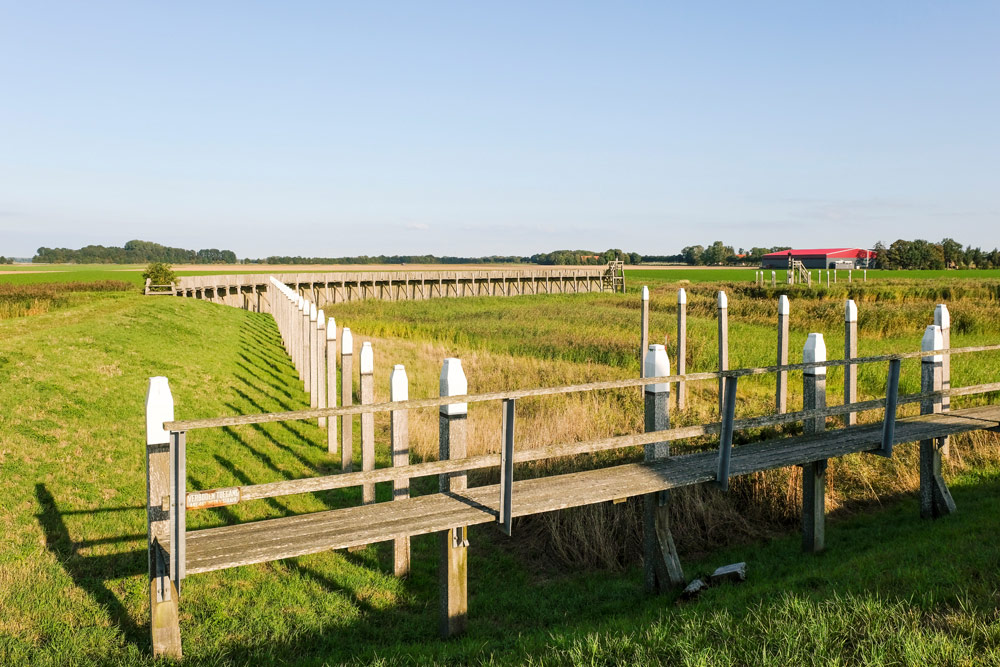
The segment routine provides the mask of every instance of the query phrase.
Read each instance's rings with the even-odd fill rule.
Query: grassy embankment
[[[415,539],[414,577],[403,583],[389,577],[385,550],[325,554],[193,577],[185,585],[182,626],[187,654],[195,662],[247,663],[397,660],[583,662],[792,663],[826,661],[919,664],[988,661],[1000,645],[996,603],[998,554],[993,542],[1000,501],[1000,467],[965,448],[967,468],[950,477],[960,514],[934,523],[920,522],[912,496],[882,493],[890,508],[831,525],[826,555],[800,557],[795,534],[764,544],[737,545],[687,566],[689,575],[740,558],[751,563],[751,583],[712,590],[698,602],[676,607],[640,594],[639,570],[567,572],[553,564],[551,552],[539,552],[530,527],[518,527],[510,544],[487,526],[473,531],[470,633],[464,640],[436,641],[436,567],[433,538]],[[305,404],[269,318],[196,301],[100,295],[60,311],[0,322],[0,427],[4,496],[0,501],[0,523],[11,527],[0,536],[0,655],[2,663],[147,663],[141,404],[147,375],[170,376],[180,418],[296,408]],[[439,331],[402,329],[403,339],[375,339],[381,392],[391,363],[406,362],[416,396],[432,394],[441,357],[452,353],[465,359],[472,391],[629,375],[635,308],[596,296],[399,303],[348,305],[338,316],[362,335],[374,332],[375,317],[387,327],[403,316],[451,318]],[[189,488],[201,488],[335,472],[315,425],[291,423],[190,434]],[[357,491],[285,498],[190,515],[191,527],[307,511],[358,501]],[[592,417],[613,432],[638,426],[638,397],[624,392],[617,402],[579,400],[572,422]],[[618,356],[586,362],[549,355],[539,337],[564,333],[575,356],[602,327],[625,334],[606,338]],[[549,404],[525,409],[523,434],[534,439],[589,436],[591,428],[560,422],[539,436],[540,424],[552,422]],[[865,340],[863,352],[901,340],[914,347],[920,332]],[[966,368],[958,385],[997,376],[989,367]],[[656,309],[653,331],[670,331],[671,312]],[[444,328],[471,330],[464,341],[450,339]],[[711,302],[711,293],[692,295],[692,337],[698,298]],[[955,344],[988,337],[974,327]],[[548,331],[545,320],[566,319],[565,328]],[[474,323],[486,319],[489,336],[478,334]],[[766,404],[766,386],[748,399]],[[654,291],[654,299],[667,302],[664,289]],[[706,338],[712,321],[697,324]],[[387,463],[381,437],[379,465]],[[712,365],[696,358],[695,369]]]

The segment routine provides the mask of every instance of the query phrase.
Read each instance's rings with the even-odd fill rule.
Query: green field
[[[901,446],[894,460],[855,456],[832,464],[827,552],[815,557],[800,554],[789,471],[739,480],[728,497],[709,487],[677,498],[675,529],[689,579],[735,560],[748,562],[748,583],[714,588],[692,603],[644,595],[634,536],[635,501],[613,506],[615,514],[568,512],[515,523],[513,539],[486,525],[471,530],[469,633],[456,641],[437,640],[437,562],[434,536],[414,539],[413,575],[403,582],[392,578],[387,544],[193,576],[184,582],[181,625],[186,660],[192,664],[820,664],[997,664],[1000,660],[1000,555],[995,537],[1000,508],[1000,448],[994,435],[955,439],[956,456],[945,471],[960,512],[937,522],[920,521],[914,492],[915,447]],[[167,375],[181,419],[300,408],[309,405],[269,317],[189,299],[143,297],[135,292],[78,293],[44,312],[0,321],[0,664],[151,664],[147,621],[143,398],[148,376]],[[644,271],[629,272],[630,296],[602,294],[347,304],[328,310],[375,346],[378,392],[384,396],[391,364],[406,363],[413,397],[434,395],[442,357],[462,357],[472,392],[636,375],[637,288],[646,281],[653,291],[651,331],[656,341],[673,332],[674,281],[712,270]],[[843,298],[850,294],[859,300],[862,354],[916,349],[935,302],[949,297],[955,346],[999,341],[997,284],[982,280],[872,281],[867,284],[793,293],[793,361],[808,331],[824,331],[831,359],[840,355]],[[188,487],[195,489],[330,474],[340,467],[325,454],[325,434],[314,423],[288,423],[193,432],[188,439]],[[598,398],[525,402],[525,445],[640,429],[641,403],[633,391]],[[774,292],[729,284],[733,342],[732,366],[772,363]],[[264,500],[189,515],[192,528],[357,504],[359,489]],[[690,343],[693,371],[714,366],[713,294],[721,285],[708,282],[690,287]],[[621,550],[606,558],[573,555],[578,533],[558,520],[595,516],[609,522],[584,526]],[[1000,354],[953,358],[955,385],[994,381],[1000,376]],[[757,415],[768,409],[773,382],[741,383],[741,411]],[[434,415],[414,413],[411,433],[418,456],[436,452]],[[702,421],[715,410],[711,383],[695,391],[692,410],[675,421]],[[132,274],[83,266],[59,273],[68,281],[115,280]],[[470,410],[473,446],[494,426],[494,412]],[[882,395],[884,368],[861,373],[862,397]],[[379,465],[386,465],[386,422],[377,419]],[[916,365],[904,365],[904,392],[917,389]],[[830,373],[831,404],[838,400],[838,374]],[[46,281],[54,274],[22,274],[23,282]],[[800,376],[792,379],[793,402],[799,399]],[[434,490],[435,480],[423,480],[418,492]]]

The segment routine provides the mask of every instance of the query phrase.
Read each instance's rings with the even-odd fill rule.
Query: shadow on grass
[[[357,617],[330,620],[287,637],[273,637],[266,617],[228,585],[212,587],[213,595],[227,597],[227,614],[255,628],[251,638],[227,642],[203,620],[204,606],[189,593],[182,604],[182,635],[190,659],[208,658],[225,663],[277,664],[370,661],[378,656],[463,662],[496,656],[516,660],[522,651],[546,650],[553,635],[584,639],[589,633],[613,633],[626,620],[641,634],[642,622],[677,623],[705,615],[730,615],[735,629],[752,613],[766,616],[787,594],[818,604],[837,599],[871,596],[932,614],[953,606],[967,605],[986,613],[993,608],[1000,556],[994,548],[995,518],[1000,510],[1000,474],[993,473],[952,487],[960,512],[937,521],[921,520],[913,493],[887,499],[883,510],[828,524],[828,551],[819,555],[801,554],[796,533],[765,543],[730,548],[702,562],[685,563],[689,578],[727,562],[746,560],[750,578],[744,585],[714,587],[694,602],[673,606],[675,595],[643,595],[637,567],[620,574],[599,571],[550,573],[542,582],[499,541],[504,539],[492,526],[474,527],[470,555],[469,632],[465,638],[447,641],[437,639],[437,535],[413,538],[413,572],[408,580],[388,589],[380,581],[392,572],[388,544],[380,544],[356,554],[340,552],[336,561],[322,554],[283,561],[274,571],[245,573],[268,587],[294,587],[293,579],[307,579],[319,585],[322,594],[339,595],[357,610]],[[146,576],[146,549],[106,555],[80,556],[80,548],[116,542],[112,539],[73,540],[65,516],[120,511],[128,508],[63,511],[44,483],[34,487],[46,546],[73,580],[120,627],[126,642],[149,652],[148,628],[132,619],[142,619],[109,586],[110,580]],[[229,575],[213,574],[220,583],[241,574],[238,568]],[[126,535],[119,542],[141,539],[142,535]]]

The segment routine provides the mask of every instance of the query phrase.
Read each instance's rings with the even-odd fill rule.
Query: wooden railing
[[[181,655],[176,593],[187,572],[196,573],[371,542],[394,540],[395,573],[404,577],[409,567],[409,536],[440,531],[442,544],[442,633],[447,636],[463,631],[466,612],[468,525],[494,521],[509,535],[513,517],[639,495],[645,499],[645,579],[650,590],[665,590],[684,582],[666,516],[667,500],[659,491],[709,481],[726,490],[731,476],[787,465],[803,465],[803,548],[809,552],[823,549],[826,458],[862,450],[889,457],[895,443],[921,440],[921,512],[927,516],[942,516],[955,508],[939,470],[946,437],[971,430],[1000,428],[1000,407],[994,405],[941,414],[948,398],[1000,391],[1000,382],[957,388],[945,386],[945,361],[950,355],[1000,351],[1000,344],[948,349],[941,326],[930,325],[919,352],[828,360],[821,334],[811,334],[803,351],[803,363],[673,375],[663,345],[649,345],[644,360],[645,377],[562,386],[470,394],[459,359],[445,360],[439,397],[397,400],[408,395],[405,369],[398,365],[391,380],[393,401],[374,403],[363,379],[373,360],[362,358],[362,405],[317,405],[307,410],[175,421],[166,378],[152,378],[147,403],[148,502],[152,625],[156,653]],[[292,420],[325,420],[331,439],[336,430],[336,418],[391,413],[393,468],[374,469],[374,433],[362,427],[363,471],[351,472],[349,460],[340,474],[189,492],[186,482],[186,435],[188,431]],[[518,399],[640,387],[645,391],[645,432],[579,442],[564,442],[531,449],[516,449],[515,406]],[[394,483],[393,502],[365,507],[343,509],[190,533],[196,547],[189,553],[186,512],[255,500],[359,486],[368,489],[378,482]],[[739,378],[803,371],[803,411],[736,419]],[[308,352],[319,358],[324,336],[308,334],[323,331],[322,314],[304,306],[291,290],[275,286],[283,298],[272,305],[282,336],[297,368],[309,368]],[[521,481],[514,479],[514,464],[640,446],[645,446],[644,462]],[[886,397],[826,406],[826,368],[888,363]],[[722,407],[720,421],[672,428],[669,422],[670,385],[702,381],[721,381]],[[466,456],[465,419],[468,403],[502,401],[501,453]],[[440,460],[413,464],[395,454],[407,450],[406,416],[409,410],[435,408],[440,411]],[[732,447],[734,432],[803,421],[806,435]],[[884,409],[881,425],[856,425],[825,432],[827,417]],[[902,396],[897,392],[901,361],[920,358],[921,392]],[[670,456],[669,442],[719,434],[715,451]],[[500,466],[499,486],[465,488],[467,472]],[[410,479],[438,475],[441,493],[410,498]],[[920,402],[923,416],[897,420],[897,406]],[[327,376],[323,368],[312,367],[314,380]],[[352,373],[344,364],[344,384],[350,387]],[[327,395],[337,395],[332,382]]]

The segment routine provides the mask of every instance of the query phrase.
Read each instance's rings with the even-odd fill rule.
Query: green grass
[[[697,601],[675,605],[673,596],[645,596],[639,569],[567,571],[533,550],[532,538],[516,524],[512,540],[485,526],[472,529],[469,633],[448,643],[437,639],[436,545],[432,536],[414,539],[413,576],[404,582],[393,579],[385,545],[354,553],[334,552],[194,576],[184,583],[181,626],[187,660],[192,664],[484,663],[523,664],[991,664],[1000,660],[1000,573],[995,524],[1000,513],[1000,465],[985,459],[949,481],[960,512],[937,522],[920,521],[913,495],[884,496],[864,512],[830,520],[827,551],[819,556],[801,555],[795,533],[767,542],[740,545],[684,564],[689,577],[739,559],[749,562],[750,582],[711,589]],[[0,664],[148,664],[142,398],[149,375],[168,375],[180,419],[302,408],[308,404],[268,317],[188,299],[145,298],[135,294],[86,295],[66,308],[0,323]],[[570,297],[446,300],[406,304],[350,304],[337,317],[359,332],[380,321],[396,335],[428,339],[462,328],[448,348],[464,357],[482,348],[506,355],[553,357],[576,362],[597,356],[605,341],[614,351],[606,361],[625,360],[635,328],[635,304],[609,294]],[[324,433],[312,423],[289,423],[193,432],[188,437],[189,489],[327,474],[338,469],[325,454]],[[358,489],[260,501],[189,515],[191,529],[358,503]],[[866,341],[868,351],[920,340],[916,332]],[[697,316],[691,332],[711,347],[711,321]],[[768,356],[769,343],[738,351],[740,362]],[[671,331],[671,315],[667,308],[654,310],[654,330]],[[752,311],[735,320],[746,336],[761,330]],[[970,366],[955,373],[996,380],[996,369]],[[711,300],[709,287],[691,300]],[[388,463],[380,440],[379,465]]]

